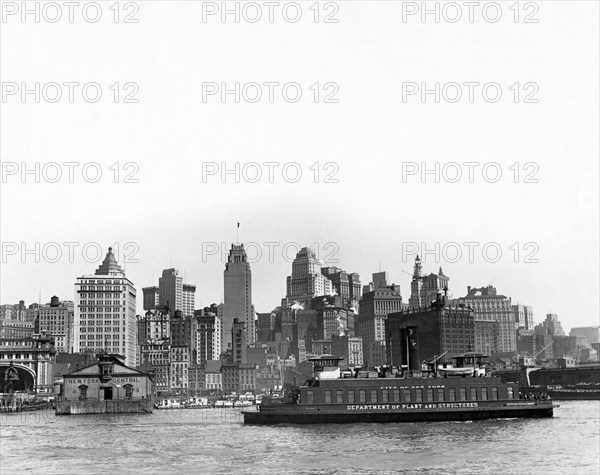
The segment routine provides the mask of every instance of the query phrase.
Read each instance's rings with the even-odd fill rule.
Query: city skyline
[[[225,243],[225,252],[236,239],[236,222],[240,222],[240,242],[279,242],[277,262],[270,266],[265,247],[262,260],[252,264],[255,309],[267,312],[285,293],[285,279],[292,265],[280,259],[285,243],[320,244],[322,257],[333,253],[324,243],[336,242],[338,265],[365,276],[384,268],[407,296],[414,259],[402,260],[402,243],[452,243],[481,242],[473,264],[468,262],[466,247],[461,262],[433,262],[421,255],[427,273],[444,268],[455,296],[463,296],[468,286],[496,285],[500,292],[534,308],[535,316],[558,312],[568,326],[595,324],[600,313],[598,155],[598,67],[580,58],[597,58],[597,46],[588,40],[597,34],[583,3],[564,10],[555,1],[544,6],[543,20],[534,25],[513,24],[509,10],[504,11],[502,41],[495,41],[498,25],[465,22],[468,33],[457,44],[447,41],[450,30],[461,25],[409,22],[398,29],[399,1],[373,8],[368,2],[347,6],[340,24],[303,23],[304,47],[318,56],[279,55],[275,70],[272,50],[263,47],[278,34],[280,51],[297,51],[298,41],[292,24],[277,23],[255,30],[251,49],[238,47],[248,42],[249,25],[207,23],[199,31],[196,16],[174,14],[185,10],[185,4],[169,7],[159,4],[144,7],[144,21],[135,27],[156,47],[154,22],[177,21],[178,29],[160,38],[163,50],[182,52],[159,57],[138,54],[139,43],[125,27],[110,32],[113,44],[88,34],[88,24],[69,24],[69,32],[83,34],[87,41],[72,43],[68,58],[83,58],[91,51],[98,52],[92,75],[88,62],[70,60],[68,76],[44,60],[65,48],[49,24],[36,25],[53,41],[32,43],[27,35],[22,36],[26,55],[6,47],[2,54],[8,80],[19,81],[36,70],[48,71],[46,81],[102,82],[104,94],[99,103],[69,102],[66,88],[60,103],[19,103],[19,93],[2,106],[11,119],[2,122],[2,138],[23,136],[22,123],[36,140],[2,140],[3,160],[15,162],[19,172],[3,176],[0,224],[3,243],[36,244],[80,242],[73,265],[69,265],[67,248],[57,264],[22,263],[20,253],[2,256],[2,302],[37,301],[39,292],[71,295],[69,277],[87,272],[91,264],[81,259],[83,243],[99,242],[103,251],[113,243],[136,243],[140,264],[124,264],[140,292],[165,268],[179,268],[186,281],[197,285],[197,306],[222,300],[222,259],[202,261],[202,243]],[[202,102],[200,82],[297,81],[303,88],[302,103],[268,102],[266,89],[260,103]],[[403,102],[401,83],[406,82],[498,82],[504,91],[500,103],[488,103],[480,95],[471,103],[465,88],[460,103],[421,101],[419,95]],[[115,104],[107,87],[115,82],[139,81],[139,104]],[[338,103],[314,103],[309,85],[331,81],[339,85]],[[510,86],[531,81],[539,86],[536,103],[515,103]],[[78,162],[72,183],[65,166],[56,184],[42,179],[46,163]],[[504,255],[496,265],[482,261],[480,250],[488,242],[499,242]],[[103,175],[98,182],[86,181],[81,172],[86,163],[98,163]],[[498,164],[503,174],[497,183],[482,175],[484,164]],[[568,37],[568,50],[560,34],[566,22],[580,27]],[[507,68],[481,70],[490,58],[501,59]],[[262,179],[252,183],[248,166],[259,163]],[[303,176],[295,183],[292,166],[285,177],[282,172],[287,164],[297,164]],[[33,171],[37,162],[41,178],[20,175],[24,166]],[[199,37],[203,32],[217,35],[219,48]],[[464,162],[479,163],[471,182]],[[404,64],[418,65],[415,74],[397,66],[399,56]],[[458,170],[446,166],[459,163],[462,179],[451,183]],[[265,162],[278,164],[271,180]],[[97,224],[109,212],[111,226]],[[186,60],[204,54],[207,63]],[[514,243],[519,243],[518,264],[514,260]],[[382,25],[376,34],[364,25]],[[77,204],[83,200],[86,212],[79,214]],[[223,177],[223,169],[240,171]],[[174,84],[171,71],[181,71]],[[524,182],[537,169],[534,182]],[[208,165],[219,171],[208,175]],[[538,263],[523,262],[532,256]]]
[[[556,313],[568,327],[588,326],[597,324],[593,314],[588,318],[574,318],[568,313],[560,312],[561,302],[555,299],[540,308],[532,299],[528,299],[527,293],[521,291],[517,295],[509,289],[514,288],[514,281],[499,282],[492,278],[487,281],[481,281],[474,277],[468,277],[468,270],[472,268],[470,264],[461,264],[444,263],[444,272],[449,278],[449,297],[454,298],[461,298],[467,295],[467,287],[484,287],[491,284],[495,285],[499,292],[512,298],[512,303],[533,307],[534,322],[542,321],[546,314]],[[292,267],[292,260],[275,255],[274,262],[269,262],[268,255],[252,263],[253,299],[256,312],[269,312],[280,304],[281,300],[286,294],[286,275],[290,275]],[[173,265],[168,269],[177,269],[185,278],[185,282],[197,287],[196,307],[200,308],[215,303],[222,303],[224,289],[221,279],[220,288],[216,278],[201,283],[187,268]],[[412,276],[414,272],[414,259],[412,263],[401,264],[399,270],[391,269],[384,261],[377,264],[377,268],[366,272],[362,271],[358,272],[363,282],[367,282],[372,274],[380,268],[388,273],[389,284],[399,285],[403,301],[407,303],[410,296]],[[147,287],[150,279],[145,279],[136,272],[139,268],[148,266],[139,258],[140,262],[123,266],[140,297],[142,287]],[[339,249],[334,262],[323,262],[323,267],[330,266],[346,268],[355,268],[353,262],[344,262],[342,249]],[[27,299],[25,294],[14,300],[5,300],[3,291],[1,304],[15,303],[24,299],[26,304],[39,303],[36,295],[35,286],[31,284],[29,294],[33,296],[32,300]],[[423,275],[436,274],[440,266],[439,262],[428,263],[426,255],[421,260]],[[204,268],[214,268],[216,260],[217,266],[221,266],[220,257],[210,256],[207,263],[191,266],[198,270],[196,275],[203,275]],[[73,294],[63,294],[54,286],[50,289],[40,288],[42,296],[51,294],[59,296],[61,300],[74,300]],[[136,314],[143,314],[143,298],[138,298]],[[465,286],[457,285],[456,274],[466,276]],[[270,271],[271,268],[283,269],[284,276],[280,276]],[[160,276],[161,269],[152,267],[152,275]],[[294,254],[296,246],[289,246],[288,255]],[[488,264],[488,269],[493,271],[496,264]],[[265,287],[277,289],[277,285],[282,291],[273,290],[267,291]],[[276,282],[275,288],[263,282]],[[123,256],[117,256],[120,266],[123,260]],[[220,270],[221,276],[225,266],[224,262]],[[574,305],[568,306],[572,311]],[[478,270],[480,275],[482,265]],[[174,264],[171,258],[169,263]]]
[[[220,473],[458,473],[598,473],[599,420],[592,408],[600,394],[600,1],[311,0],[307,2],[181,1],[32,2],[0,0],[0,412],[3,418],[1,473],[199,472]]]

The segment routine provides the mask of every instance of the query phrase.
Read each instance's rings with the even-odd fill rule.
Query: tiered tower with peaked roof
[[[78,277],[75,284],[73,342],[73,348],[75,352],[93,351],[98,354],[104,352],[125,356],[125,365],[132,366],[137,365],[136,358],[137,328],[136,315],[136,291],[132,282],[127,279],[124,271],[116,260],[113,249],[109,248],[105,258],[94,274]]]
[[[321,273],[322,264],[312,249],[305,247],[298,252],[292,264],[292,275],[287,277],[287,293],[283,303],[291,306],[296,302],[305,308],[309,308],[312,298],[317,296],[326,295],[331,295],[333,292],[333,285],[331,280]]]

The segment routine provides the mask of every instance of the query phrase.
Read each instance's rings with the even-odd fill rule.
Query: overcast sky
[[[450,23],[456,12],[446,10],[437,24],[432,17],[407,16],[407,3],[345,1],[321,6],[316,24],[311,2],[301,2],[302,19],[292,24],[277,9],[270,24],[266,5],[260,21],[250,24],[256,12],[246,9],[239,22],[217,15],[202,17],[202,2],[136,2],[139,11],[121,9],[118,24],[105,1],[100,21],[89,24],[78,11],[70,24],[66,7],[58,23],[44,21],[56,15],[48,10],[40,23],[14,15],[2,18],[0,51],[3,88],[1,123],[1,236],[2,244],[1,303],[48,301],[53,294],[72,301],[76,276],[94,273],[109,245],[118,244],[120,263],[129,251],[126,273],[138,291],[138,311],[142,310],[141,287],[157,284],[162,268],[176,267],[197,288],[196,307],[222,302],[224,258],[211,252],[235,241],[238,221],[240,241],[251,244],[254,304],[259,313],[279,305],[297,246],[314,246],[325,263],[358,273],[366,285],[374,272],[386,269],[408,303],[415,246],[427,248],[423,269],[430,273],[442,266],[454,297],[465,296],[467,286],[492,285],[516,302],[533,306],[536,323],[556,312],[565,327],[599,324],[599,191],[598,2],[536,2],[539,10],[520,8],[517,23],[510,2],[501,2],[502,19],[492,24],[477,9],[471,24],[464,4],[461,21]],[[99,84],[103,97],[92,103],[95,88],[74,87],[73,103],[68,101],[68,82]],[[40,82],[40,103],[32,94],[21,97],[22,82],[31,88]],[[240,103],[232,93],[221,99],[221,83],[233,88],[240,82]],[[439,103],[431,93],[421,98],[422,85],[432,88],[440,82]],[[40,184],[34,174],[21,176],[23,162],[31,169],[39,162]],[[240,177],[220,174],[223,162],[231,169],[239,162]],[[433,171],[438,162],[441,177],[419,175],[424,163]],[[48,163],[61,163],[62,178],[52,184],[57,169]],[[77,162],[70,184],[66,162]],[[64,242],[77,242],[72,259]],[[53,82],[60,84],[61,99],[51,104],[57,93]],[[95,242],[102,246],[102,256],[95,259]],[[462,177],[458,179],[452,161],[461,165]],[[60,244],[62,256],[57,258],[52,241]],[[467,83],[476,83],[471,103]],[[265,162],[273,162],[273,184]],[[474,162],[472,184],[466,162]],[[127,13],[139,23],[122,23]],[[92,184],[98,166],[103,176]],[[493,103],[499,87],[503,96]],[[498,168],[503,175],[493,184]]]

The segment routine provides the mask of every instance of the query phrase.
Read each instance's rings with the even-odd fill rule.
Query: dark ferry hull
[[[592,391],[565,390],[548,390],[548,394],[552,399],[559,400],[600,400],[600,390]]]
[[[368,405],[329,405],[325,406],[279,405],[263,407],[258,410],[244,412],[244,423],[262,425],[283,424],[359,423],[391,423],[414,422],[455,421],[466,421],[503,418],[529,418],[552,417],[554,405],[550,402],[519,402],[513,401],[499,402],[489,404],[475,403],[461,403],[468,405],[464,407],[443,409],[437,404],[409,404],[410,408],[384,409],[370,409]]]

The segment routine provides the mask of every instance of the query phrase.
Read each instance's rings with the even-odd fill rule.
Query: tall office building
[[[399,285],[387,285],[387,272],[373,273],[373,282],[366,286],[359,304],[358,327],[358,334],[362,337],[363,351],[366,364],[371,367],[384,363],[386,358],[385,351],[385,322],[389,314],[402,311],[402,299]]]
[[[436,300],[438,294],[444,295],[448,291],[449,278],[444,275],[441,266],[437,274],[432,273],[426,276],[422,275],[422,265],[419,257],[417,254],[415,261],[413,276],[411,283],[411,295],[409,299],[409,309],[428,308],[431,306],[432,302]]]
[[[55,341],[55,348],[58,353],[68,353],[72,351],[73,335],[74,309],[74,305],[72,301],[60,301],[57,296],[53,296],[50,303],[46,305],[40,305],[37,309],[38,316],[36,326],[36,333],[47,332],[52,335]]]
[[[185,316],[194,315],[195,305],[195,296],[196,286],[191,284],[184,283],[182,288],[183,292],[182,297],[182,310]]]
[[[159,286],[152,286],[148,287],[142,288],[143,296],[143,309],[146,311],[154,310],[160,305],[159,290]]]
[[[83,352],[87,350],[98,352],[104,351],[125,356],[125,365],[132,366],[136,364],[137,323],[136,316],[136,290],[131,281],[127,279],[123,270],[116,261],[112,248],[109,248],[106,257],[94,274],[78,277],[75,286],[75,306],[73,347],[75,352]]]
[[[223,329],[224,309],[224,305],[225,304],[221,303],[216,306],[216,315],[217,317],[215,329],[215,336],[219,357],[223,352],[224,348],[223,343]]]
[[[340,362],[342,366],[362,366],[363,364],[362,337],[353,337],[345,335],[332,335],[331,340],[331,353],[344,359]]]
[[[247,260],[247,256],[243,244],[232,244],[228,257],[224,272],[224,296],[223,319],[223,351],[233,348],[232,343],[232,331],[234,319],[237,319],[246,325],[247,339],[248,344],[255,343],[255,335],[254,308],[252,304],[252,278],[250,265]]]
[[[26,321],[26,313],[25,302],[21,299],[18,304],[10,304],[0,305],[0,320],[11,320]]]
[[[547,314],[545,321],[535,327],[536,333],[552,335],[553,336],[566,336],[561,323],[558,319],[558,314]]]
[[[256,327],[257,327],[256,334],[257,332],[257,341],[262,342],[275,341],[275,319],[276,315],[272,312],[267,313],[257,313]]]
[[[354,307],[358,307],[358,303],[362,295],[362,289],[359,273],[349,273],[337,267],[323,267],[320,272],[332,282],[333,288],[336,294],[342,298],[343,304],[346,308]]]
[[[138,342],[143,343],[147,341],[162,341],[170,339],[170,315],[161,309],[157,309],[153,310],[148,310],[143,317],[140,317],[138,321]]]
[[[196,328],[196,364],[204,364],[208,361],[220,359],[221,351],[221,342],[222,338],[221,331],[222,323],[221,318],[217,315],[215,306],[196,312],[197,325]]]
[[[475,313],[474,319],[478,321],[497,322],[497,341],[494,343],[487,343],[493,346],[499,352],[507,353],[516,351],[516,337],[515,318],[513,309],[510,298],[503,295],[498,294],[495,287],[488,285],[487,287],[477,288],[468,287],[468,291],[467,296],[457,299],[454,303],[462,304],[473,309]]]
[[[490,355],[498,353],[500,350],[498,346],[500,332],[499,329],[499,323],[494,320],[489,321],[487,320],[474,320],[474,346],[472,349],[477,352],[481,353],[485,355]]]
[[[196,344],[195,338],[196,332],[197,321],[194,316],[184,316],[181,311],[175,311],[173,315],[170,318],[170,338],[172,346],[186,347],[191,351],[195,348]]]
[[[245,364],[247,361],[247,331],[245,327],[245,323],[235,318],[233,322],[231,333],[232,334],[233,352],[232,350],[233,360],[233,364]]]
[[[570,336],[575,336],[584,338],[589,344],[595,344],[600,343],[600,326],[592,326],[588,327],[573,327],[570,332]]]
[[[517,328],[528,330],[533,330],[534,327],[533,322],[533,310],[531,306],[527,306],[518,304],[512,306],[515,318],[515,324]]]
[[[190,316],[194,314],[195,300],[195,294],[196,286],[183,283],[183,278],[179,276],[179,271],[173,268],[163,270],[162,275],[159,279],[159,305],[163,307],[168,307],[173,316],[175,311],[180,310],[184,316]]]
[[[292,264],[292,275],[287,277],[287,294],[282,306],[291,306],[296,302],[305,308],[309,308],[312,297],[323,295],[329,295],[333,293],[333,285],[331,280],[321,273],[322,264],[316,257],[315,253],[312,249],[304,247],[298,252]]]

